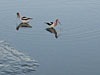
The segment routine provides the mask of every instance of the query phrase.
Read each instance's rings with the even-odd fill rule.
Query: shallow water
[[[2,0],[4,1],[0,1],[0,40],[5,40],[10,43],[11,46],[29,56],[32,58],[34,58],[38,61],[40,65],[36,71],[25,74],[28,75],[76,75],[100,75],[100,70],[99,72],[100,67],[99,62],[100,64],[100,58],[99,60],[100,54],[100,45],[99,47],[100,41],[100,20],[100,9],[100,1],[98,0],[49,0],[41,0],[43,1],[37,0],[13,0],[7,1],[9,0]],[[33,27],[31,28],[20,28],[17,32],[16,28],[20,22],[17,18],[16,15],[17,12],[20,12],[21,15],[34,18],[33,19],[29,24]],[[59,36],[57,40],[54,35],[50,33],[45,30],[45,28],[49,27],[44,24],[44,22],[53,21],[57,18],[61,21],[61,26],[60,24],[55,28]]]

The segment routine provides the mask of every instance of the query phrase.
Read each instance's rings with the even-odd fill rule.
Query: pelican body
[[[45,24],[49,25],[50,28],[52,28],[56,27],[58,23],[58,19],[56,19],[56,22],[45,22]]]
[[[20,16],[19,12],[18,11],[17,16],[22,23],[27,23],[33,18],[29,18]]]

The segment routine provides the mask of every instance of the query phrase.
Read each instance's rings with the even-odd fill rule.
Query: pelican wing
[[[45,22],[45,24],[49,25],[49,26],[53,24],[53,22],[48,23],[50,22]]]
[[[28,20],[33,18],[22,17],[22,20]]]

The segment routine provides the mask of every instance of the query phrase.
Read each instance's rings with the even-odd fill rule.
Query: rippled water
[[[100,58],[100,45],[99,47],[100,41],[100,16],[100,1],[98,0],[41,0],[43,1],[37,0],[2,0],[4,1],[0,1],[0,40],[5,40],[10,43],[10,45],[16,49],[16,50],[20,51],[26,55],[27,55],[38,60],[40,65],[37,71],[31,72],[24,75],[28,75],[75,75],[99,75],[100,73],[99,68],[100,70],[100,64],[99,66],[100,61],[99,56]],[[21,22],[17,19],[16,14],[18,11],[23,16],[31,17],[34,19],[28,24],[33,27],[31,28],[21,28],[17,31],[16,28],[20,23]],[[60,24],[54,29],[57,31],[58,37],[56,40],[55,35],[45,30],[48,26],[45,25],[44,22],[53,21],[57,18],[61,21],[61,26]]]
[[[0,41],[0,45],[1,43],[0,48],[0,75],[11,75],[24,74],[28,72],[35,71],[37,66],[39,66],[39,64],[35,61],[37,60],[33,60],[28,56],[24,55],[23,53],[19,52],[13,48],[9,46],[9,44],[8,43],[4,41]]]

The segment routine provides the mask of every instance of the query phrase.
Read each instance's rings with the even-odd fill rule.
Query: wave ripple
[[[2,42],[4,41],[0,41],[0,75],[14,75],[21,74],[21,75],[28,72],[35,71],[37,66],[39,66],[38,61],[37,63],[34,59],[33,61],[29,56],[27,56],[20,52],[16,50],[8,45],[4,43],[6,41]]]

